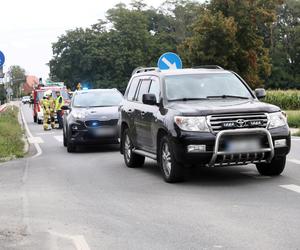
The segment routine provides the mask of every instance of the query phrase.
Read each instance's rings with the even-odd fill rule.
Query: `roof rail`
[[[203,65],[199,66],[195,66],[191,68],[198,69],[200,68],[205,69],[223,69],[223,68],[217,65]]]
[[[138,67],[134,69],[132,73],[132,75],[133,75],[137,73],[141,73],[151,71],[155,71],[160,72],[159,68],[155,67]]]

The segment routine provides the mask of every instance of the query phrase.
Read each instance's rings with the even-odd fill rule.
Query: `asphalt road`
[[[68,249],[179,249],[300,249],[300,139],[293,138],[292,149],[286,169],[282,176],[274,178],[260,177],[253,165],[224,168],[198,168],[188,170],[188,182],[177,184],[168,184],[163,181],[158,168],[153,161],[147,161],[143,169],[130,169],[126,168],[117,146],[104,146],[97,148],[82,148],[76,153],[70,155],[62,145],[62,131],[43,131],[42,126],[33,123],[30,110],[26,104],[22,109],[31,134],[30,141],[38,146],[38,152],[31,143],[29,157],[0,165],[0,249]]]

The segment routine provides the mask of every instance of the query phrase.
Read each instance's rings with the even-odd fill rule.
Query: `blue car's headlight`
[[[83,119],[85,118],[85,113],[81,112],[72,112],[72,116],[76,119],[80,119],[78,120]]]

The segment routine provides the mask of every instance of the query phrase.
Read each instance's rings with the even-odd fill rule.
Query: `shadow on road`
[[[185,171],[185,181],[182,183],[171,184],[174,185],[197,186],[218,186],[222,187],[231,186],[252,185],[256,185],[259,183],[264,183],[268,182],[278,181],[278,179],[284,178],[284,176],[272,177],[266,177],[260,176],[256,169],[255,165],[246,165],[248,166],[218,167],[214,168],[200,167],[187,167]],[[160,178],[163,182],[163,178],[159,168],[154,160],[146,162],[144,167],[139,170],[143,171],[150,175],[154,176],[156,178]]]
[[[84,153],[84,154],[89,153],[97,153],[114,152],[118,152],[120,147],[119,144],[105,144],[101,145],[90,145],[88,146],[84,145],[77,146],[76,154],[77,152],[77,154]],[[121,158],[121,155],[120,156]]]

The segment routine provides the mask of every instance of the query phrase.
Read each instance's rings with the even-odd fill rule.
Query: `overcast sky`
[[[98,19],[103,19],[107,10],[120,2],[128,4],[132,1],[128,0],[86,0],[84,1],[74,0],[1,0],[0,25],[0,50],[6,55],[6,61],[4,67],[5,72],[10,65],[19,65],[25,69],[27,74],[30,74],[43,77],[44,79],[48,77],[49,69],[46,65],[52,56],[51,44],[57,41],[57,37],[64,33],[67,29],[73,29],[77,27],[87,27],[97,22]],[[158,7],[164,0],[144,0],[144,2],[151,6]]]

